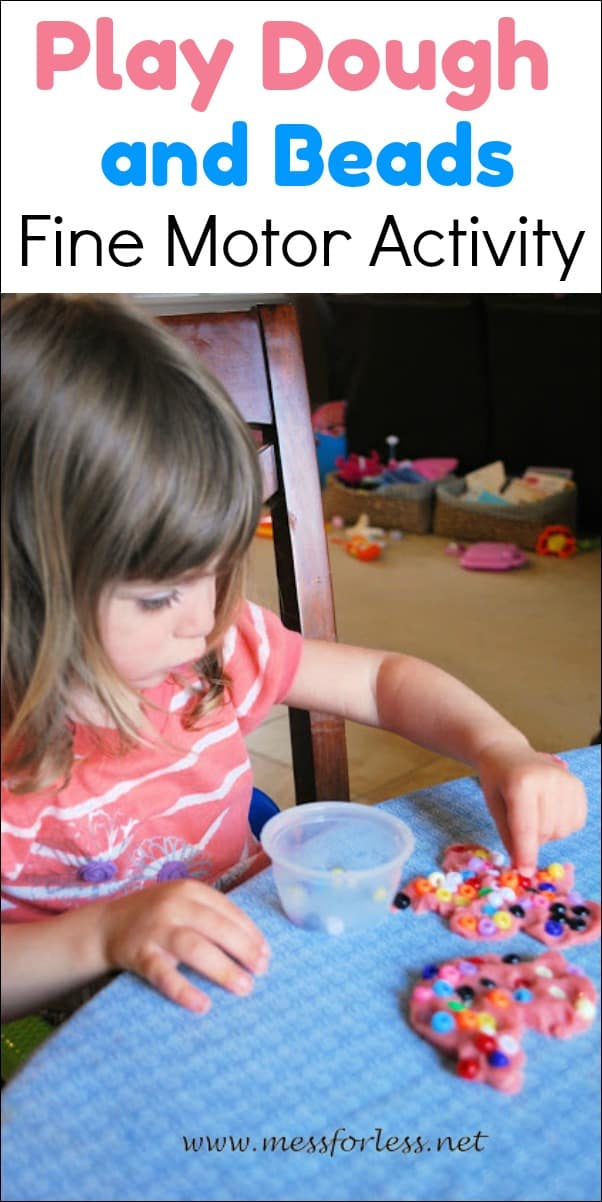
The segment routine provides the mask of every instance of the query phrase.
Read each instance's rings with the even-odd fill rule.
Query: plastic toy
[[[367,538],[361,535],[356,535],[347,542],[346,546],[346,550],[348,554],[364,562],[367,562],[379,559],[382,553],[382,548],[377,542],[372,542]]]
[[[494,571],[506,571],[521,567],[528,563],[528,558],[518,546],[509,543],[481,542],[475,544],[464,550],[459,551],[459,562],[462,567],[469,570]]]
[[[266,514],[261,517],[255,531],[256,536],[269,539],[273,538],[273,531],[271,514]]]
[[[536,545],[536,552],[541,555],[549,555],[561,558],[567,558],[573,556],[577,549],[577,541],[572,531],[568,526],[560,525],[552,525],[545,528],[538,537]]]

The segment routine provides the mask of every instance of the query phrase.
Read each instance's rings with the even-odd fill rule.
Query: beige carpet
[[[342,641],[406,652],[430,660],[465,681],[522,729],[536,747],[552,752],[588,744],[598,728],[600,708],[600,552],[591,551],[566,560],[531,555],[529,568],[505,573],[469,572],[444,553],[448,540],[432,536],[405,536],[400,543],[390,543],[379,562],[364,564],[348,556],[342,547],[329,541],[339,637]],[[466,773],[465,766],[442,758],[393,736],[349,723],[347,733],[352,798],[373,802]],[[256,783],[284,806],[294,801],[286,711],[280,708],[250,740]],[[256,600],[277,610],[277,591],[271,542],[256,539],[253,547],[249,593]]]

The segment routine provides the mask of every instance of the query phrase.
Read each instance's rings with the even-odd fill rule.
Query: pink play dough
[[[441,870],[414,879],[401,888],[416,912],[433,911],[448,919],[451,930],[467,938],[488,942],[505,939],[521,930],[554,949],[593,941],[599,937],[601,910],[597,902],[584,899],[574,888],[574,873],[572,864],[554,862],[527,878],[506,865],[503,856],[478,845],[453,845],[445,852]]]
[[[533,1029],[546,1035],[565,1038],[586,1030],[595,1016],[597,995],[591,981],[554,950],[529,961],[511,953],[503,957],[491,954],[455,959],[440,965],[426,964],[420,981],[414,988],[410,1003],[410,1023],[419,1034],[447,1054],[457,1058],[457,1072],[463,1079],[485,1082],[504,1092],[517,1092],[522,1086],[525,1055],[520,1045],[523,1030]]]

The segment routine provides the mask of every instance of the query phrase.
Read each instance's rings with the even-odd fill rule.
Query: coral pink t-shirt
[[[220,703],[197,723],[196,730],[184,730],[180,719],[192,692],[172,678],[143,693],[151,704],[146,713],[162,739],[156,746],[137,746],[121,757],[103,753],[86,727],[76,727],[72,776],[65,789],[18,795],[9,791],[4,794],[2,825],[2,921],[11,922],[30,921],[59,913],[97,899],[111,899],[146,887],[154,882],[189,876],[226,889],[244,875],[258,846],[247,825],[253,773],[243,736],[259,725],[273,706],[285,698],[299,664],[302,636],[285,628],[274,614],[247,602],[237,623],[225,633],[223,665],[232,683]]]

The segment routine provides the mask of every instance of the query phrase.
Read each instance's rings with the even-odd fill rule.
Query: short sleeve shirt
[[[192,696],[192,683],[170,677],[156,688],[145,690],[146,712],[158,735],[152,745],[138,744],[122,756],[103,751],[87,727],[76,727],[71,777],[65,788],[20,795],[4,792],[2,827],[2,921],[29,921],[60,913],[97,899],[111,899],[159,882],[188,876],[223,887],[234,883],[257,846],[247,825],[253,776],[244,737],[259,725],[274,705],[285,699],[298,667],[302,644],[301,635],[286,629],[274,614],[247,601],[236,624],[226,631],[223,648],[224,670],[231,682],[218,704],[187,731],[181,719]]]

